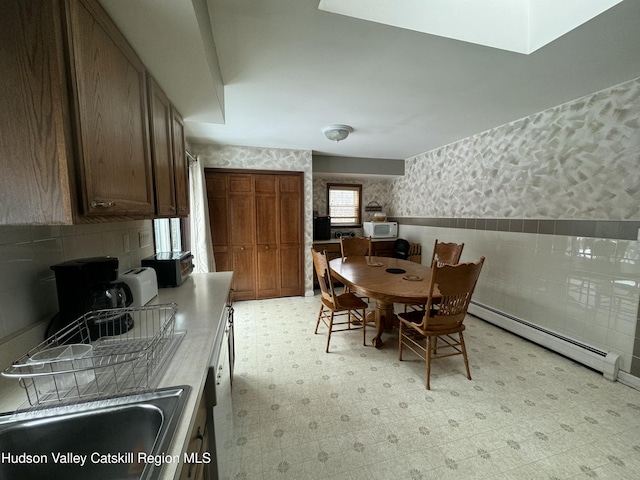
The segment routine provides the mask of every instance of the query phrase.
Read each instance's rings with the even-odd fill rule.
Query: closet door
[[[255,214],[252,175],[248,174],[230,174],[228,180],[229,194],[228,199],[229,205],[228,209],[231,253],[231,267],[234,272],[233,286],[234,290],[234,300],[256,299],[256,266],[255,243]]]
[[[257,298],[280,297],[280,274],[279,261],[280,255],[278,245],[279,210],[277,184],[277,175],[257,174],[254,179],[256,217],[257,287]]]
[[[304,294],[303,275],[303,174],[285,174],[238,170],[226,171],[207,169],[205,173],[206,177],[210,221],[217,271],[233,271],[234,299],[240,300],[300,295]]]
[[[278,220],[279,228],[280,286],[280,296],[294,296],[303,294],[303,261],[302,257],[303,245],[302,233],[303,229],[303,177],[299,175],[280,175],[279,179],[278,204],[279,216]]]

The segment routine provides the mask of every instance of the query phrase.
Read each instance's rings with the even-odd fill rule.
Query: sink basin
[[[0,479],[23,479],[62,478],[66,480],[81,479],[157,479],[164,463],[181,461],[166,454],[190,390],[189,386],[180,386],[125,396],[0,417],[0,440],[2,460],[0,464]]]

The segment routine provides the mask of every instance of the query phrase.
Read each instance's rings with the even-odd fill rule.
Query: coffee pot
[[[114,257],[94,257],[74,260],[51,266],[55,274],[59,308],[59,313],[51,320],[46,333],[47,338],[62,329],[90,311],[122,308],[130,306],[134,300],[131,290],[125,282],[117,282],[118,274],[118,259]],[[133,321],[130,315],[125,314],[100,325],[96,324],[89,326],[90,334],[92,341],[103,335],[116,335],[128,331],[133,325]]]
[[[108,283],[95,285],[89,290],[89,300],[90,310],[97,310],[126,307],[131,305],[133,301],[133,296],[130,288],[125,282],[112,282]]]

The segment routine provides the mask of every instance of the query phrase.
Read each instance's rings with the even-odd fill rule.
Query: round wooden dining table
[[[431,268],[427,266],[410,261],[388,257],[381,257],[356,256],[344,259],[337,258],[330,261],[330,267],[332,276],[355,292],[375,300],[376,304],[375,311],[367,313],[367,321],[375,320],[377,333],[373,340],[373,345],[380,348],[383,344],[382,335],[385,330],[390,329],[397,324],[397,319],[394,313],[394,303],[409,304],[424,304],[427,300]],[[434,297],[439,296],[439,292],[435,288]]]

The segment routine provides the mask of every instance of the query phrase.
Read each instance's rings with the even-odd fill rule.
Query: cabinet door
[[[391,257],[393,255],[394,241],[376,241],[372,242],[373,252],[375,256]]]
[[[57,3],[37,0],[1,1],[0,4],[0,90],[0,160],[1,166],[0,183],[1,201],[0,224],[72,224],[72,201],[76,199],[70,192],[69,178],[74,179],[73,175],[67,175],[67,168],[72,166],[72,149],[69,141],[68,108],[64,62],[60,50],[60,12]]]
[[[232,383],[230,361],[227,339],[226,334],[222,341],[220,352],[216,365],[215,378],[216,406],[213,409],[213,433],[215,440],[215,451],[217,475],[213,478],[223,479],[227,479],[231,478],[233,440],[233,426]]]
[[[149,100],[152,164],[153,164],[156,208],[156,213],[161,216],[170,217],[176,217],[176,199],[172,139],[172,125],[171,105],[167,97],[153,78],[149,77]]]
[[[207,404],[205,396],[203,394],[198,407],[194,424],[191,432],[186,450],[181,458],[184,462],[179,479],[182,480],[203,480],[205,467],[204,458],[204,453],[208,451],[209,445],[208,431],[209,427],[207,424]]]
[[[184,127],[183,119],[176,109],[172,107],[172,135],[175,187],[177,215],[183,217],[189,215],[189,191],[188,160],[186,156],[186,149]]]
[[[154,203],[149,138],[146,74],[144,65],[98,3],[81,0],[65,3],[69,7],[71,75],[71,86],[76,120],[78,149],[83,209],[84,215],[142,215],[151,216],[154,212]]]

